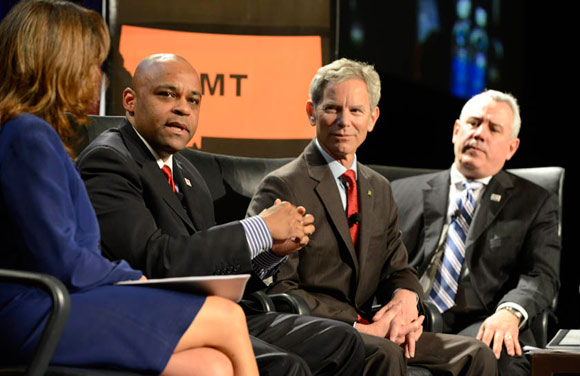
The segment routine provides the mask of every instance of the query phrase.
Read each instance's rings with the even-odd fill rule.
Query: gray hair
[[[495,90],[487,90],[483,92],[474,96],[469,100],[465,104],[462,109],[460,116],[460,120],[464,120],[467,115],[466,110],[467,112],[468,105],[474,101],[479,99],[483,97],[487,97],[497,102],[502,102],[508,104],[512,110],[513,114],[513,121],[511,133],[511,138],[515,138],[518,136],[521,126],[521,120],[519,106],[516,99],[513,95],[499,91]]]
[[[342,58],[320,68],[312,80],[310,87],[310,98],[316,108],[322,100],[324,91],[328,83],[337,83],[352,79],[358,79],[365,82],[368,91],[370,108],[372,110],[377,106],[381,95],[381,88],[380,77],[372,65],[344,58]]]

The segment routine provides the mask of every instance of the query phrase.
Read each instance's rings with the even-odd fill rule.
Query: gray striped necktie
[[[463,183],[464,189],[462,193],[455,203],[456,207],[447,234],[445,242],[442,260],[435,276],[429,298],[437,307],[441,313],[454,306],[457,292],[459,278],[461,273],[462,266],[465,256],[465,244],[475,207],[475,201],[473,197],[473,191],[484,185],[480,182],[469,180]]]

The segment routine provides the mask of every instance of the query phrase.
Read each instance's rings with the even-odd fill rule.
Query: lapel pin
[[[372,196],[372,191],[370,190],[368,190],[367,194],[369,195],[367,196]]]
[[[490,198],[492,201],[499,202],[501,201],[501,195],[493,193]]]
[[[190,187],[192,186],[190,180],[188,178],[184,178],[184,180],[187,186],[188,185]]]

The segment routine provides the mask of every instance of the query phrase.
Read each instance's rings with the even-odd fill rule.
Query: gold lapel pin
[[[187,186],[188,185],[190,187],[192,186],[190,180],[188,178],[184,178],[184,180]]]
[[[501,201],[501,195],[493,193],[494,194],[491,194],[490,198],[492,201],[499,202]]]
[[[369,197],[372,196],[372,191],[370,190],[368,190],[367,193]]]

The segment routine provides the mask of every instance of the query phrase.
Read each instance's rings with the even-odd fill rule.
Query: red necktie
[[[359,224],[357,219],[356,221],[353,217],[354,214],[358,214],[358,195],[356,182],[355,175],[355,171],[351,170],[347,170],[341,177],[346,181],[347,185],[347,218],[349,221],[349,225],[351,237],[354,245],[356,246],[358,235]]]
[[[172,176],[172,172],[169,166],[167,165],[163,165],[163,166],[161,169],[167,180],[173,191],[174,192],[176,192],[175,184]]]

